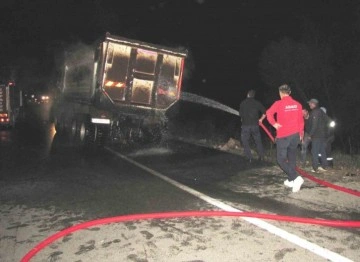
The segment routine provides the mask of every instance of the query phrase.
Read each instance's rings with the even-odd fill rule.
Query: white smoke
[[[79,42],[68,46],[65,50],[64,55],[64,60],[67,66],[70,67],[84,66],[87,65],[92,66],[94,59],[94,46],[88,45]]]

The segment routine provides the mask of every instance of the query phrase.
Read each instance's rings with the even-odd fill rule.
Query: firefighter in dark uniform
[[[325,172],[327,167],[326,147],[327,129],[327,116],[319,107],[319,101],[314,98],[310,100],[309,99],[308,103],[311,109],[310,117],[311,127],[309,134],[311,141],[312,148],[311,150],[312,156],[312,160],[313,172]],[[321,161],[318,160],[320,155]]]
[[[309,135],[309,131],[311,130],[310,121],[310,115],[308,110],[307,109],[303,109],[304,125],[304,137],[302,142],[301,143],[301,162],[304,167],[306,166],[306,160],[307,156],[308,148],[311,142],[311,139]]]
[[[247,98],[240,103],[239,114],[241,118],[242,123],[241,130],[241,140],[244,150],[246,156],[249,162],[251,162],[253,158],[250,148],[250,140],[252,136],[256,145],[258,157],[259,161],[264,159],[264,151],[261,138],[259,127],[260,116],[265,118],[265,108],[259,101],[255,99],[255,90],[249,90],[247,94]]]

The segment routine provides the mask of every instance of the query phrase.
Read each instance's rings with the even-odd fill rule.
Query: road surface
[[[0,261],[18,261],[37,244],[53,234],[69,227],[91,220],[135,214],[161,213],[210,210],[221,211],[243,211],[313,218],[348,220],[360,220],[359,199],[306,181],[302,190],[296,194],[283,187],[284,174],[271,163],[248,164],[241,156],[201,146],[178,139],[172,139],[165,147],[144,147],[128,150],[107,147],[94,154],[88,154],[73,148],[69,142],[55,134],[53,125],[36,117],[13,129],[0,131],[0,207]],[[306,261],[359,261],[360,231],[355,228],[335,228],[297,223],[215,216],[157,219],[146,219],[98,225],[74,232],[58,239],[37,253],[30,261]]]

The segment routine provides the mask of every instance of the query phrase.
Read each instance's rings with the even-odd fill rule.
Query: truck
[[[181,87],[184,69],[184,62],[187,56],[187,50],[183,48],[171,48],[114,35],[106,33],[105,37],[92,48],[82,48],[76,47],[67,51],[62,78],[51,112],[51,118],[55,126],[56,134],[66,136],[76,146],[85,147],[91,145],[102,146],[107,143],[124,146],[140,143],[160,143],[166,136],[168,118],[166,112],[180,99]]]
[[[0,127],[10,127],[8,128],[14,127],[18,118],[20,110],[23,105],[22,91],[17,88],[14,81],[4,81],[0,83]]]

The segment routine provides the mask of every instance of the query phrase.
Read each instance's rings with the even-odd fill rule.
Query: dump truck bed
[[[131,39],[126,38],[109,34],[107,34],[105,38],[105,41],[114,42],[112,43],[117,43],[137,48],[145,49],[150,51],[154,51],[159,53],[172,55],[182,57],[186,58],[187,54],[187,50],[183,49],[166,47],[161,45],[153,44]]]
[[[64,88],[64,96],[80,101],[86,101],[97,100],[93,97],[102,96],[106,99],[100,99],[99,103],[103,105],[108,104],[103,100],[108,100],[111,104],[121,109],[125,107],[132,108],[150,109],[164,111],[171,107],[180,97],[182,77],[183,73],[184,61],[187,55],[187,50],[172,48],[117,36],[106,34],[105,38],[99,44],[95,50],[84,48],[80,50],[76,50],[68,57],[65,71]]]
[[[139,41],[111,35],[107,35],[104,42],[101,43],[99,49],[99,58],[98,63],[101,67],[99,71],[103,73],[99,80],[99,85],[103,89],[110,100],[115,104],[132,106],[162,110],[166,110],[179,99],[181,90],[181,82],[183,71],[184,62],[187,52],[182,50],[164,47],[159,45],[151,44]]]

